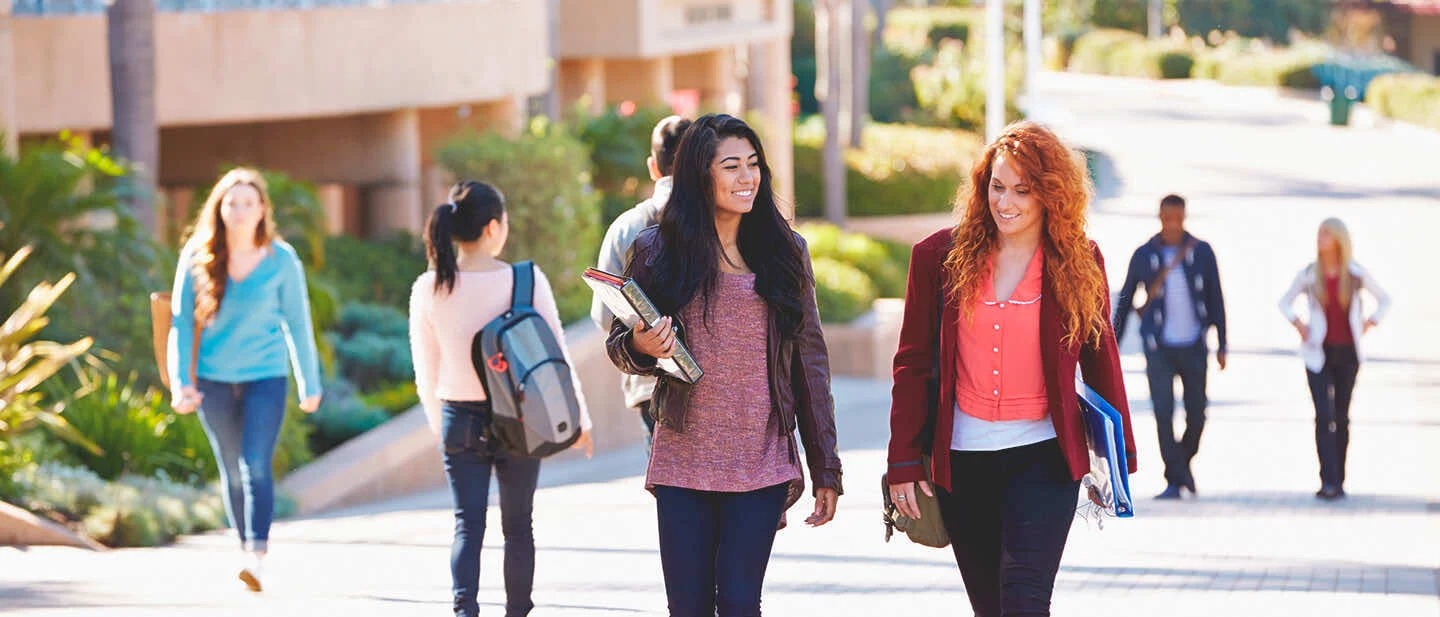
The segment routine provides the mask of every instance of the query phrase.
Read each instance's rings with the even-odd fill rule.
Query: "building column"
[[[367,202],[371,235],[382,236],[395,231],[405,231],[417,234],[421,232],[425,216],[422,207],[422,158],[419,115],[416,109],[405,109],[388,114],[384,117],[380,140],[375,149],[376,159],[386,171],[386,177],[378,184],[370,187]]]
[[[19,129],[15,96],[15,79],[14,60],[11,11],[12,11],[12,0],[0,0],[0,152],[18,157],[18,147]]]
[[[749,90],[751,94],[750,106],[763,116],[764,127],[756,127],[764,137],[764,145],[772,175],[773,189],[785,218],[794,218],[794,174],[793,123],[790,50],[788,37],[752,45],[749,51]]]
[[[480,123],[485,129],[497,132],[509,138],[513,138],[519,135],[526,125],[526,107],[524,99],[519,96],[510,96],[480,106],[477,110]]]
[[[607,104],[629,100],[643,106],[668,105],[670,94],[675,88],[673,61],[671,55],[657,58],[634,60],[617,60],[606,63],[606,86]]]
[[[583,99],[586,103],[586,112],[592,115],[599,115],[604,112],[606,105],[606,64],[602,58],[586,58],[578,60],[562,61],[560,70],[562,114],[571,110],[575,104]]]
[[[702,109],[712,110],[734,115],[742,113],[742,97],[736,74],[735,52],[733,48],[726,47],[706,54],[706,66],[701,103]]]

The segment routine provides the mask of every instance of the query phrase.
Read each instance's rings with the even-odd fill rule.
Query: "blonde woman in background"
[[[1317,260],[1299,272],[1280,302],[1280,310],[1296,329],[1302,341],[1300,351],[1306,366],[1308,383],[1316,413],[1316,445],[1320,465],[1321,489],[1315,494],[1319,499],[1333,500],[1344,496],[1345,467],[1349,436],[1349,409],[1359,367],[1364,358],[1360,343],[1362,336],[1379,323],[1390,307],[1390,298],[1371,275],[1354,260],[1350,235],[1344,223],[1335,217],[1321,223],[1317,236]],[[1300,294],[1308,297],[1308,323],[1294,310],[1294,302]],[[1376,302],[1375,310],[1367,315],[1361,293],[1364,289]]]

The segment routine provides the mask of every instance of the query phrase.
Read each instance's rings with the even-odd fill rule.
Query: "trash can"
[[[1328,85],[1322,89],[1322,97],[1328,101],[1330,113],[1330,124],[1334,126],[1348,126],[1350,118],[1351,109],[1358,93],[1353,86],[1346,86],[1343,92],[1338,93]]]

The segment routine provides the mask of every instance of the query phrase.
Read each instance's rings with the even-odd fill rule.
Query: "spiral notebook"
[[[646,327],[653,327],[663,317],[641,288],[630,278],[610,273],[594,268],[588,268],[581,276],[611,312],[627,326],[632,328],[643,318]],[[683,343],[677,339],[672,357],[657,359],[657,365],[668,374],[689,384],[696,384],[704,373]]]

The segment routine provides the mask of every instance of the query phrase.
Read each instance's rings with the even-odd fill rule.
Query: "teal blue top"
[[[238,282],[230,277],[215,320],[201,333],[196,374],[201,379],[229,383],[239,383],[284,376],[293,368],[301,399],[321,394],[320,371],[303,266],[291,245],[277,239],[272,242],[269,252],[248,276]],[[188,244],[181,254],[172,291],[172,326],[168,341],[168,369],[172,387],[176,389],[193,384],[189,372],[194,343],[195,285],[191,271],[194,248]]]

